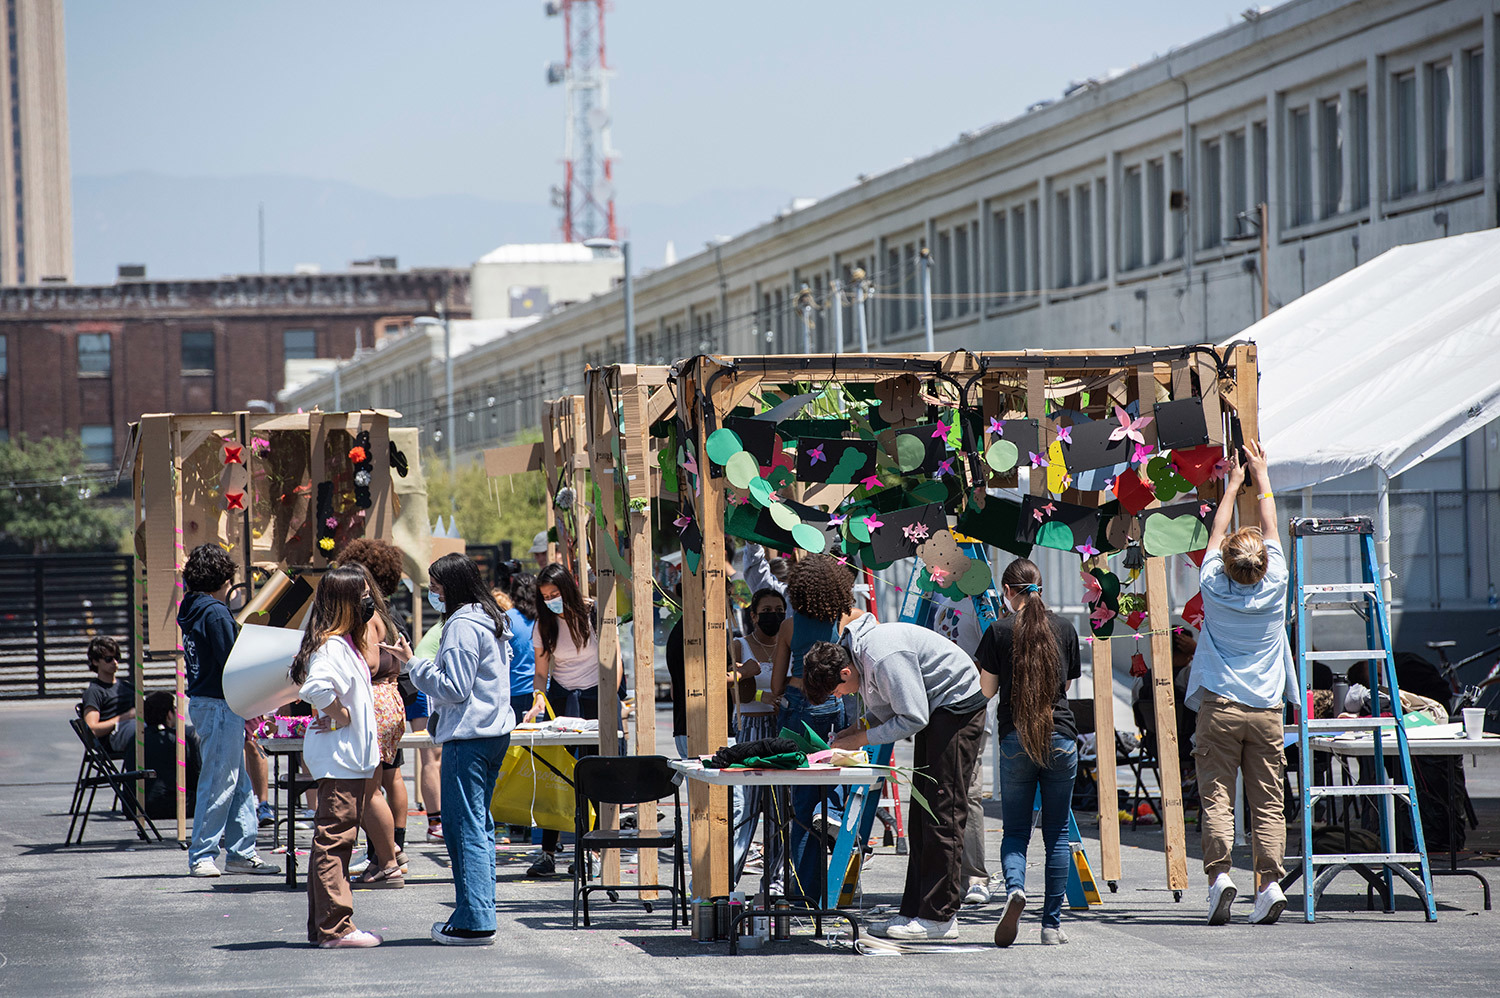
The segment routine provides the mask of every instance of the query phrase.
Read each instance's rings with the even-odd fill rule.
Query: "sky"
[[[544,205],[561,174],[563,88],[546,86],[543,67],[562,56],[562,20],[545,17],[541,0],[359,0],[255,0],[241,5],[172,0],[125,4],[98,0],[67,0],[66,15],[71,157],[74,177],[101,177],[136,171],[197,179],[273,175],[335,180],[402,198],[460,195]],[[1130,67],[1238,22],[1247,0],[1136,0],[1129,2],[958,0],[942,3],[753,0],[734,4],[700,0],[614,0],[607,16],[619,212],[628,229],[632,204],[688,204],[724,191],[823,197],[852,184],[860,173],[876,173],[949,145],[960,133],[1015,116],[1036,100],[1059,97],[1067,83]]]

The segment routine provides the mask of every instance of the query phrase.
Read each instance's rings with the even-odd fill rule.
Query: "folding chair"
[[[149,842],[148,828],[158,842],[165,841],[146,813],[134,788],[136,782],[155,777],[154,770],[146,769],[125,771],[120,768],[81,717],[68,722],[84,746],[84,756],[75,790],[72,818],[65,844],[73,844],[76,826],[77,842],[81,842],[98,788],[109,786],[125,814],[134,822],[139,839]],[[82,800],[87,789],[87,801]]]
[[[573,928],[577,928],[581,903],[584,927],[589,927],[588,894],[595,891],[666,891],[672,898],[672,928],[677,928],[679,913],[685,926],[688,920],[679,780],[665,756],[586,756],[578,760],[573,775],[575,794],[575,853],[573,891]],[[655,848],[673,846],[673,884],[591,883],[589,851]],[[591,829],[591,804],[596,814],[599,804],[654,804],[670,793],[673,798],[674,829],[644,836],[638,829]]]
[[[1155,777],[1157,786],[1162,784],[1155,752],[1143,738],[1134,749],[1127,747],[1118,729],[1115,733],[1117,764],[1129,765],[1134,777],[1134,788],[1128,793],[1131,827],[1136,828],[1140,803],[1150,803],[1160,819],[1159,798],[1151,793],[1144,783],[1145,772],[1149,769]]]

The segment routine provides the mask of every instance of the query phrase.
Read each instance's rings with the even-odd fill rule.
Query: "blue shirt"
[[[1234,582],[1225,574],[1222,553],[1216,549],[1205,554],[1200,573],[1200,590],[1203,596],[1204,624],[1193,660],[1186,697],[1186,706],[1197,711],[1205,697],[1220,696],[1252,708],[1274,708],[1285,702],[1299,703],[1298,686],[1285,626],[1289,570],[1280,544],[1271,541],[1267,546],[1267,570],[1261,581],[1249,586]]]
[[[535,656],[533,642],[534,621],[527,618],[519,611],[513,608],[505,612],[510,625],[511,669],[511,696],[530,695],[534,690]]]

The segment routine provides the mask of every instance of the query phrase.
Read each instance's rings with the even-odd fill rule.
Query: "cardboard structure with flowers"
[[[877,570],[905,557],[921,557],[943,594],[956,599],[982,592],[993,583],[988,565],[965,554],[960,541],[973,539],[1021,556],[1040,546],[1075,554],[1090,597],[1095,731],[1114,732],[1111,643],[1125,639],[1148,656],[1156,716],[1174,717],[1170,610],[1164,558],[1200,558],[1220,495],[1226,446],[1257,431],[1255,347],[1192,347],[894,355],[695,357],[674,367],[676,410],[661,462],[679,477],[677,525],[683,553],[683,599],[689,750],[707,755],[726,743],[729,724],[723,696],[708,695],[710,677],[726,673],[724,536],[818,553]],[[728,799],[695,782],[691,786],[693,881],[702,897],[728,892]],[[1158,727],[1167,884],[1179,898],[1188,881],[1175,724]],[[1101,868],[1112,885],[1121,875],[1115,767],[1099,766]],[[1106,739],[1099,750],[1109,760],[1114,748]]]
[[[134,541],[137,603],[134,678],[141,715],[146,661],[174,664],[178,711],[178,838],[186,838],[183,731],[187,714],[181,634],[175,617],[184,591],[181,574],[188,552],[204,542],[222,545],[237,565],[235,581],[252,609],[267,607],[255,621],[296,625],[305,609],[305,597],[288,620],[276,621],[269,602],[294,587],[301,577],[305,595],[347,542],[362,537],[391,541],[400,546],[411,578],[424,582],[430,538],[415,429],[390,429],[389,421],[400,414],[379,409],[352,412],[149,414],[132,425],[124,465],[132,477],[135,504]],[[137,764],[143,764],[144,742],[137,740]]]

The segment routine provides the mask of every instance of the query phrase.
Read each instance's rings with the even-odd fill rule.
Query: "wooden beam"
[[[586,372],[587,395],[578,399],[585,404],[587,421],[584,434],[574,443],[587,442],[584,455],[590,459],[594,478],[601,495],[600,508],[594,511],[595,550],[601,553],[595,571],[597,584],[598,656],[598,734],[600,755],[615,756],[619,755],[620,670],[616,572],[606,546],[615,546],[614,507],[616,486],[611,447],[612,425],[610,394],[596,370]],[[606,882],[619,882],[619,854],[617,850],[605,850],[602,856],[602,875]],[[614,830],[620,825],[618,805],[602,803],[597,819],[599,829]],[[575,509],[581,516],[582,506],[575,500]]]
[[[1244,440],[1259,439],[1258,418],[1258,369],[1255,344],[1240,344],[1233,349],[1232,358],[1234,369],[1234,404]],[[1258,522],[1258,498],[1247,471],[1246,483],[1236,499],[1240,524]]]

